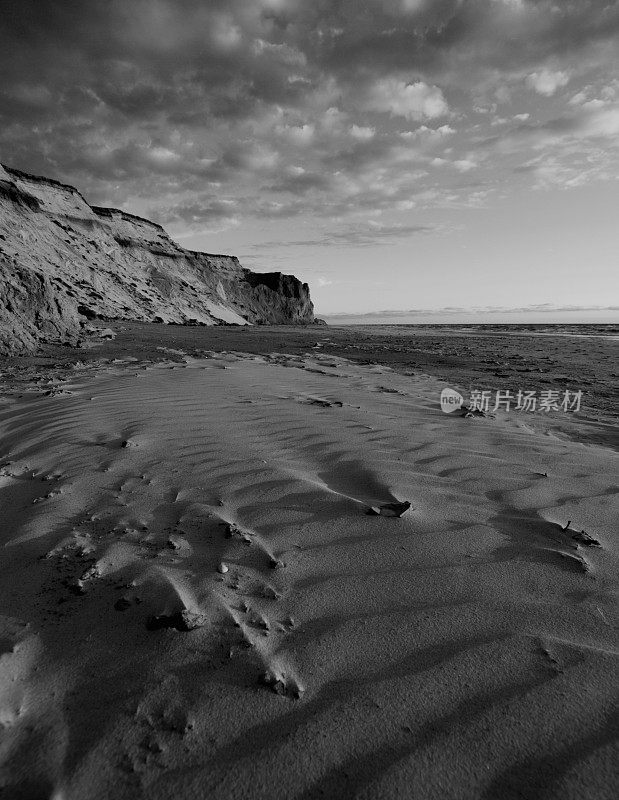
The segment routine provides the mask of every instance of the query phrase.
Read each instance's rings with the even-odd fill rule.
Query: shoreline
[[[602,338],[593,342],[594,352],[578,339],[568,345],[562,337],[552,349],[527,333],[510,333],[503,330],[467,331],[463,336],[458,329],[438,332],[429,326],[410,332],[410,326],[287,327],[283,326],[223,327],[164,326],[155,324],[112,322],[108,327],[115,332],[115,339],[87,342],[85,347],[44,346],[37,354],[4,359],[0,364],[1,379],[10,394],[18,393],[20,382],[30,380],[40,372],[53,381],[57,375],[70,376],[73,366],[129,357],[147,361],[180,361],[186,355],[198,357],[204,353],[234,351],[263,356],[277,353],[300,356],[319,353],[347,359],[359,364],[381,364],[405,376],[428,375],[466,395],[473,390],[489,390],[494,403],[496,391],[510,391],[515,397],[518,390],[541,392],[551,390],[559,392],[583,390],[582,408],[578,413],[509,411],[524,423],[572,437],[578,441],[619,449],[619,402],[616,367],[619,348],[614,339]],[[520,338],[524,341],[513,344],[509,340]]]

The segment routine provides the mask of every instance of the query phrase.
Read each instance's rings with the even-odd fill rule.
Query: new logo
[[[440,402],[441,408],[444,413],[451,413],[461,408],[464,402],[464,398],[456,391],[450,388],[446,388],[442,390],[440,397]]]

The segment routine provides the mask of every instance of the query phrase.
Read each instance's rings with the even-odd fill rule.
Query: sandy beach
[[[616,792],[617,562],[617,451],[590,437],[591,420],[565,415],[557,429],[538,416],[499,412],[486,418],[442,414],[437,400],[446,381],[299,345],[299,352],[251,353],[238,346],[191,353],[170,343],[157,357],[92,350],[89,358],[35,380],[8,370],[0,409],[0,797],[23,799],[190,798],[612,798]]]

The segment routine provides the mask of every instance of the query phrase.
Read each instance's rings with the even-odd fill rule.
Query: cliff
[[[34,349],[40,341],[73,339],[86,319],[103,318],[190,324],[308,324],[315,321],[308,286],[293,276],[279,273],[255,273],[243,267],[236,257],[188,251],[176,244],[159,225],[119,210],[90,206],[76,189],[50,179],[37,177],[0,165],[0,354]]]

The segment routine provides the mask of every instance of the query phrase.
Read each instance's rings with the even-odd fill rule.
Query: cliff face
[[[189,324],[309,324],[315,320],[308,287],[293,276],[276,273],[256,274],[241,266],[236,257],[194,252],[179,247],[159,225],[115,209],[91,207],[77,190],[52,180],[33,176],[0,165],[0,354],[34,348],[39,341],[70,339],[78,331],[80,322],[96,317]]]

